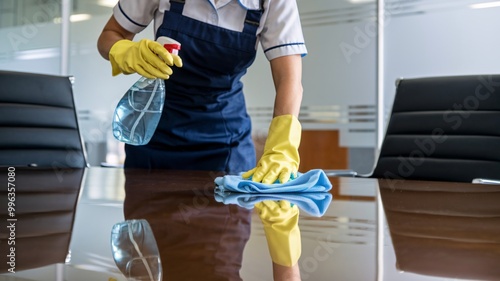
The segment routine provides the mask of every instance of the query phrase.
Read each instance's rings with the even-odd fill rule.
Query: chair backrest
[[[31,166],[61,168],[79,168],[87,166],[84,147],[79,129],[73,97],[72,85],[69,77],[16,72],[0,71],[0,166]]]
[[[474,178],[500,178],[500,75],[484,75],[482,76],[462,76],[404,79],[398,80],[396,95],[386,133],[376,165],[371,177],[394,179],[412,179],[469,182]]]

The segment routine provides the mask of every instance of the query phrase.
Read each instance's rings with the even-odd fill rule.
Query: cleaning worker
[[[284,0],[166,0],[147,1],[134,0],[120,0],[114,9],[98,40],[98,48],[101,55],[111,63],[113,75],[136,73],[146,77],[165,79],[166,99],[160,122],[152,139],[146,146],[125,145],[125,167],[203,170],[219,170],[229,172],[247,171],[243,176],[263,183],[286,182],[297,172],[299,164],[298,147],[300,143],[301,126],[297,118],[302,98],[301,72],[302,68],[301,57],[307,53],[303,37],[296,1]],[[263,155],[257,164],[251,134],[251,122],[246,110],[241,79],[255,58],[259,42],[269,62],[276,91],[273,116]],[[132,41],[135,35],[147,27],[154,20],[155,37],[166,36],[178,41],[182,46],[178,55],[169,54],[161,45],[151,40]]]

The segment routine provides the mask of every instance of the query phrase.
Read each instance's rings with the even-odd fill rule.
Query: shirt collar
[[[260,4],[261,0],[238,0],[241,6],[242,5],[245,9],[250,10],[257,10],[261,9]]]

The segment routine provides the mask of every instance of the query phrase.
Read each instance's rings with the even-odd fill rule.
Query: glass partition
[[[0,4],[0,42],[0,69],[4,70],[21,71],[50,74],[59,74],[60,70],[60,64],[61,26],[60,22],[61,12],[61,8],[60,1],[25,0],[21,1],[15,0],[2,0]]]
[[[316,0],[314,1],[297,1],[308,54],[303,59],[303,86],[304,90],[300,119],[303,130],[303,140],[301,144],[301,154],[317,154],[308,166],[300,166],[305,171],[310,168],[337,169],[351,168],[360,173],[368,173],[373,168],[375,140],[375,129],[376,61],[376,1],[338,1]],[[266,134],[272,115],[275,94],[268,61],[260,50],[256,62],[244,78],[246,90],[245,94],[250,115],[253,121],[254,133],[259,136]],[[323,163],[315,162],[321,158],[330,158]],[[307,157],[302,157],[301,165],[307,161]],[[322,139],[327,143],[321,144]],[[337,148],[331,151],[332,146]]]
[[[96,167],[104,163],[111,165],[121,165],[125,159],[123,144],[119,142],[112,136],[111,124],[114,110],[118,102],[128,89],[141,77],[137,74],[112,76],[110,63],[101,57],[97,49],[97,40],[104,26],[112,14],[112,9],[118,0],[73,0],[73,15],[89,15],[88,20],[72,21],[71,25],[69,70],[71,74],[75,76],[76,80],[74,86],[75,101],[79,110],[79,118],[90,164]],[[135,37],[134,41],[143,38],[154,39],[153,29],[151,25]]]

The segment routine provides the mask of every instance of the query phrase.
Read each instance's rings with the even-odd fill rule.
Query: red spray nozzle
[[[178,54],[178,52],[181,48],[181,44],[175,40],[171,38],[164,36],[160,36],[156,41],[160,43],[163,47],[164,46],[167,51],[173,54]]]

